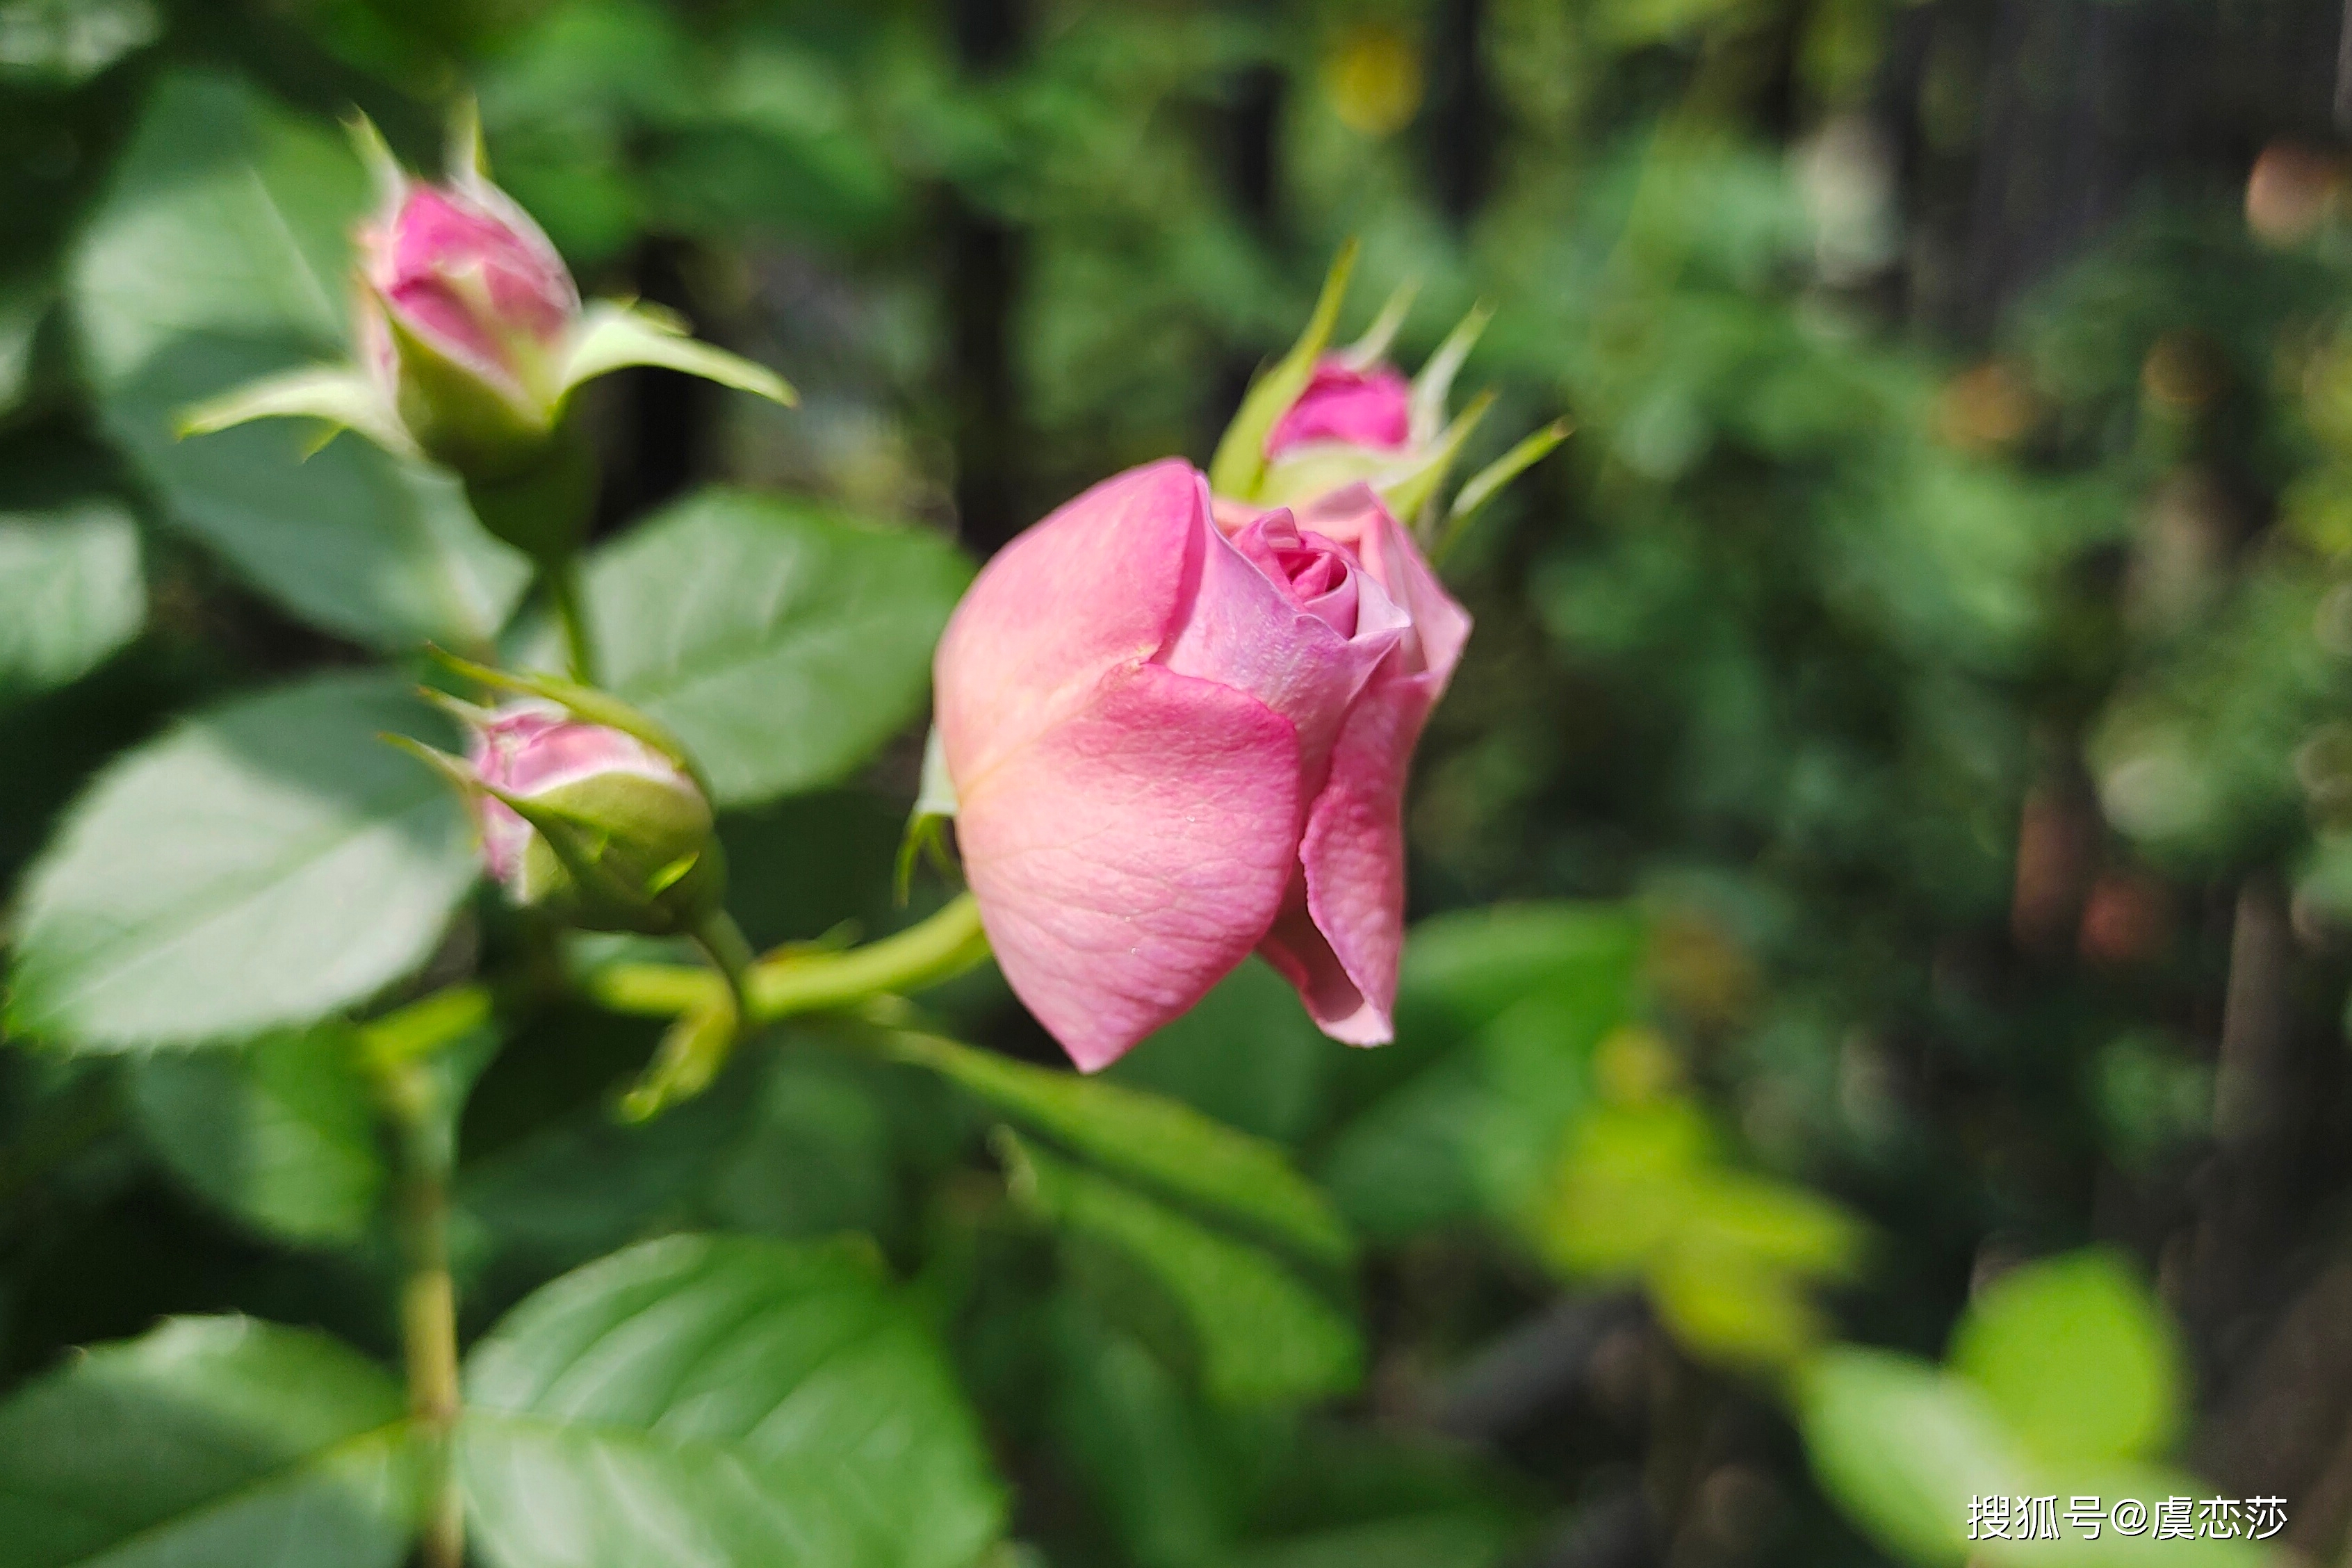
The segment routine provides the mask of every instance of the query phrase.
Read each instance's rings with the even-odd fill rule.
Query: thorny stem
[[[452,1477],[450,1447],[460,1405],[455,1296],[448,1255],[449,1176],[454,1156],[454,1131],[426,1064],[412,1060],[389,1067],[384,1077],[385,1100],[395,1125],[401,1165],[398,1221],[403,1263],[399,1300],[403,1346],[410,1409],[428,1467],[419,1559],[425,1568],[461,1568],[464,1559],[464,1520]]]

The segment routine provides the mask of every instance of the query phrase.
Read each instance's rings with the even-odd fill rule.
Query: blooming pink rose
[[[946,768],[959,797],[958,839],[984,925],[1009,984],[1085,1070],[1099,1068],[1189,1007],[1255,948],[1291,980],[1327,1034],[1368,1046],[1389,1039],[1404,902],[1402,790],[1413,745],[1465,642],[1470,623],[1368,488],[1355,485],[1296,517],[1287,510],[1213,511],[1205,479],[1187,463],[1171,459],[1129,471],[1089,489],[1015,541],[985,568],[950,623],[936,658],[938,723]]]
[[[1305,390],[1280,416],[1266,436],[1264,453],[1270,461],[1300,446],[1318,442],[1336,442],[1382,451],[1402,448],[1410,438],[1410,383],[1391,365],[1382,361],[1362,369],[1336,355],[1327,355],[1318,363]]]
[[[562,260],[535,222],[495,187],[477,179],[464,187],[411,182],[388,219],[362,232],[362,277],[390,318],[412,339],[495,385],[520,404],[534,399],[544,360],[557,353],[583,310],[576,287]],[[381,368],[397,369],[397,340],[389,334],[377,344]]]

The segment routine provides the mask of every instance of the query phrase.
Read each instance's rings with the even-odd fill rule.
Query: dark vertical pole
[[[960,535],[970,549],[983,556],[1000,547],[1024,525],[1021,421],[1013,353],[1013,321],[1019,297],[1019,237],[952,188],[943,197],[944,297],[949,357],[947,371]],[[1018,53],[1023,32],[1018,0],[950,0],[952,31],[966,74],[982,77],[1003,68]]]
[[[1269,63],[1248,67],[1234,82],[1225,129],[1225,174],[1234,206],[1260,246],[1278,252],[1282,241],[1279,133],[1286,80],[1284,72]],[[1212,449],[1239,405],[1261,363],[1257,353],[1239,344],[1228,353],[1211,385],[1200,448],[1203,455]]]
[[[705,381],[667,369],[637,366],[620,373],[618,453],[606,464],[592,532],[601,537],[628,524],[647,510],[678,495],[706,476],[716,388]],[[656,236],[643,242],[632,269],[637,294],[646,300],[691,315],[684,271],[685,242]]]
[[[1440,0],[1432,16],[1428,53],[1431,101],[1428,116],[1431,175],[1439,204],[1458,226],[1466,225],[1486,192],[1493,130],[1482,65],[1483,0]]]

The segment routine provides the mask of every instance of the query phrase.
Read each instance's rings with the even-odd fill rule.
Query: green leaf
[[[1638,916],[1622,905],[1532,902],[1438,916],[1413,928],[1400,977],[1399,1028],[1451,1039],[1472,1034],[1530,994],[1554,992],[1589,998],[1596,1009],[1622,1009],[1643,951],[1643,930]]]
[[[894,1054],[943,1074],[992,1107],[1101,1165],[1240,1223],[1320,1261],[1339,1265],[1352,1258],[1355,1244],[1321,1192],[1297,1173],[1278,1147],[1205,1118],[1191,1107],[1095,1078],[1045,1068],[931,1036],[900,1036],[894,1038]]]
[[[1092,1318],[1082,1299],[1064,1296],[1050,1321],[1055,1374],[1049,1414],[1059,1449],[1138,1568],[1189,1568],[1220,1560],[1243,1509],[1228,1468],[1221,1465],[1205,1409],[1191,1399],[1179,1379],[1137,1340]]]
[[[98,1347],[23,1389],[0,1408],[0,1568],[66,1568],[76,1564],[198,1568],[256,1568],[262,1563],[332,1563],[339,1568],[394,1568],[406,1553],[415,1503],[400,1388],[380,1368],[328,1337],[238,1317],[172,1320],[135,1341]]]
[[[505,1568],[621,1568],[661,1561],[819,1568],[965,1568],[999,1531],[1003,1509],[972,1422],[938,1345],[860,1250],[846,1247],[794,1247],[745,1238],[678,1236],[634,1247],[557,1280],[529,1298],[479,1344],[469,1360],[458,1464],[471,1521],[486,1560]]]
[[[1292,1142],[1307,1132],[1320,1107],[1324,1069],[1335,1053],[1299,1005],[1289,984],[1260,960],[1247,960],[1186,1013],[1159,1030],[1106,1070],[1107,1079],[1181,1100],[1223,1123],[1271,1140]]]
[[[347,1027],[331,1027],[270,1036],[232,1051],[152,1056],[136,1062],[130,1082],[131,1102],[143,1132],[174,1172],[205,1198],[266,1234],[306,1243],[343,1243],[360,1239],[370,1224],[385,1181],[373,1092],[358,1061],[359,1040]]]
[[[1304,1400],[1349,1392],[1361,1380],[1363,1346],[1350,1321],[1266,1252],[1212,1231],[1119,1184],[1053,1158],[1005,1133],[1002,1141],[1017,1194],[1072,1235],[1115,1248],[1149,1273],[1177,1304],[1190,1328],[1203,1387],[1212,1397],[1232,1405]]]
[[[389,672],[325,675],[215,707],[123,756],[99,774],[29,874],[23,891],[8,1018],[13,1028],[89,1050],[234,1039],[314,1020],[368,997],[424,963],[478,871],[464,809],[437,777],[377,738],[388,730],[447,743],[447,722]]]
[[[145,620],[146,601],[136,525],[126,512],[111,502],[91,501],[46,514],[0,515],[0,706],[69,682],[90,670],[137,635]]]
[[[478,647],[502,623],[528,578],[525,563],[475,525],[453,480],[348,437],[305,458],[312,430],[277,421],[180,440],[174,428],[184,410],[268,375],[349,356],[345,327],[352,292],[349,229],[369,201],[366,177],[341,137],[289,115],[231,78],[184,74],[166,77],[154,90],[68,266],[68,299],[105,428],[153,484],[169,518],[206,542],[258,588],[310,623],[374,646],[395,648],[428,639]]]
[[[1972,1497],[2032,1495],[2038,1491],[1995,1413],[1976,1386],[1913,1358],[1871,1349],[1843,1347],[1825,1352],[1812,1365],[1799,1389],[1798,1415],[1815,1474],[1849,1515],[1885,1548],[1916,1564],[1959,1563],[1969,1554],[1966,1529]]]
[[[1998,1279],[1973,1302],[1956,1333],[1950,1364],[1982,1388],[2033,1455],[2053,1464],[2144,1458],[2161,1451],[2177,1428],[2184,1391],[2181,1354],[2166,1315],[2128,1265],[2112,1253],[2094,1249],[2020,1268]]]
[[[586,599],[604,684],[676,733],[704,766],[720,805],[746,805],[843,779],[920,712],[928,689],[931,649],[971,574],[949,542],[929,531],[870,525],[803,501],[717,489],[690,498],[592,557],[586,567]]]

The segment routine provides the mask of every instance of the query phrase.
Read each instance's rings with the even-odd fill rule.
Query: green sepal
[[[1571,421],[1563,417],[1536,430],[1474,475],[1456,494],[1438,531],[1431,552],[1433,562],[1441,562],[1461,537],[1478,511],[1505,486],[1562,444],[1574,428]]]
[[[408,193],[409,178],[376,126],[366,114],[355,111],[344,123],[355,153],[368,174],[382,221],[390,219]]]
[[[555,378],[559,407],[580,384],[617,369],[635,365],[660,366],[716,382],[791,407],[798,402],[796,391],[771,370],[690,337],[687,323],[673,313],[649,305],[599,301],[588,306],[573,331]]]
[[[1424,532],[1424,513],[1430,511],[1459,451],[1496,401],[1492,391],[1482,393],[1457,416],[1420,463],[1408,471],[1376,486],[1391,514],[1419,533]]]
[[[1357,341],[1336,352],[1334,356],[1359,373],[1369,371],[1385,356],[1408,314],[1421,287],[1419,279],[1408,279],[1394,289],[1365,332]]]
[[[919,856],[928,858],[943,875],[952,875],[956,867],[946,847],[946,826],[955,818],[960,804],[946,765],[941,735],[935,722],[927,735],[919,794],[903,833],[894,872],[894,894],[897,904],[904,908],[909,898],[913,869]]]
[[[1210,466],[1209,477],[1213,492],[1237,500],[1255,500],[1265,469],[1265,443],[1275,425],[1308,385],[1316,364],[1330,340],[1358,254],[1358,242],[1350,237],[1338,250],[1305,330],[1290,350],[1254,382],[1219,442]]]
[[[1478,304],[1465,315],[1413,378],[1411,386],[1408,419],[1412,440],[1416,447],[1431,439],[1444,422],[1446,405],[1454,380],[1491,319],[1492,310]]]
[[[312,365],[261,378],[185,407],[175,416],[173,428],[179,438],[215,432],[266,417],[307,417],[321,421],[326,430],[308,450],[313,453],[343,429],[352,429],[389,450],[405,456],[415,456],[419,450],[376,384],[354,365]]]
[[[419,449],[467,479],[498,480],[531,468],[554,436],[557,410],[551,397],[541,398],[531,386],[446,353],[406,323],[398,309],[378,302],[396,353],[396,416]],[[536,346],[518,343],[518,355],[528,360]],[[482,319],[494,319],[486,307]]]
[[[482,783],[478,789],[513,810],[534,829],[513,893],[523,905],[545,910],[565,923],[583,929],[666,935],[692,931],[722,904],[726,863],[712,831],[709,807],[700,794],[636,773],[616,771],[593,775],[527,798]]]

